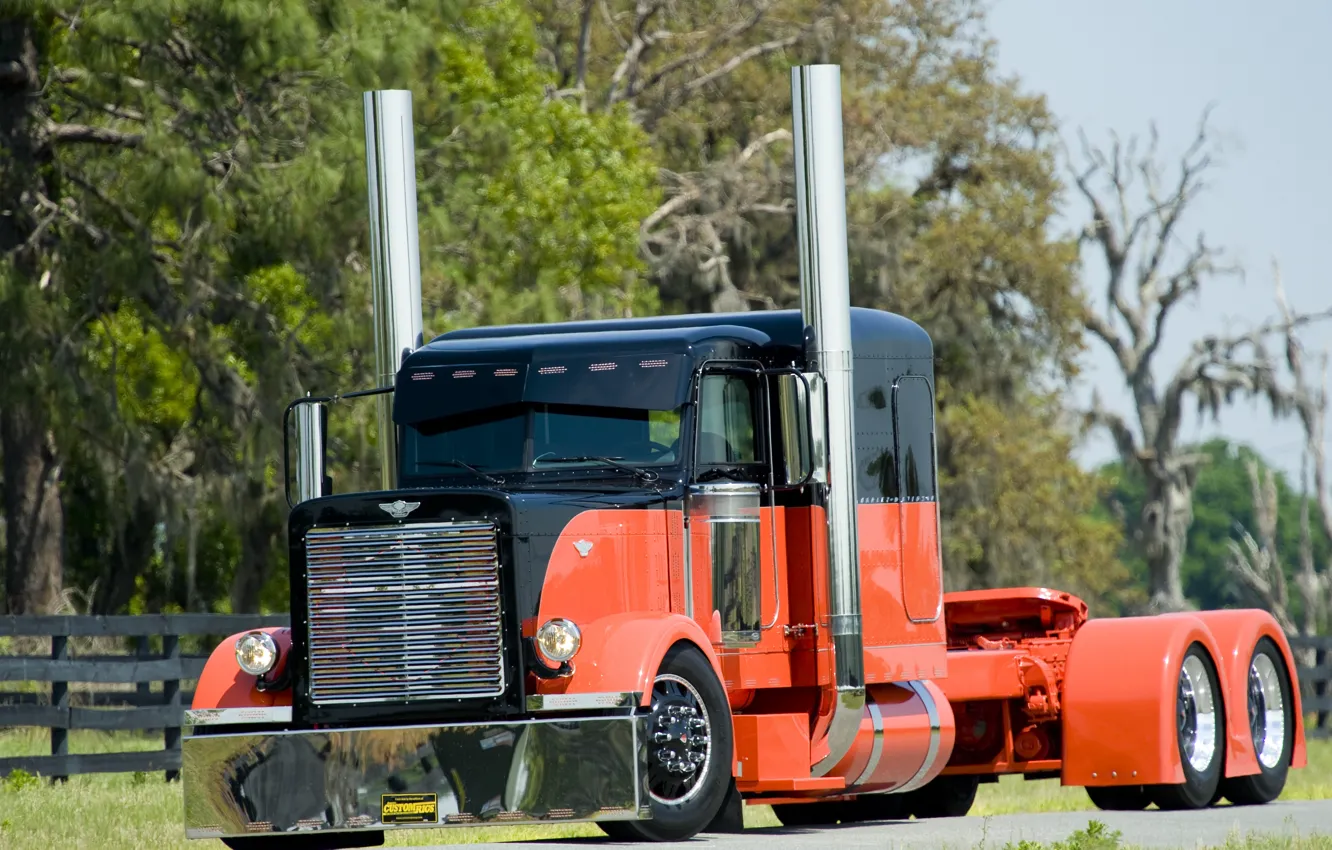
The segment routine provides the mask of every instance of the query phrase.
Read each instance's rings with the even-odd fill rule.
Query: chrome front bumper
[[[186,835],[193,838],[315,831],[641,819],[650,816],[646,783],[648,717],[642,714],[592,717],[566,717],[502,723],[188,736],[181,744]]]

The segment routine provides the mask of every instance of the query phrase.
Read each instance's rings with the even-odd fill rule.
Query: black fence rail
[[[1332,662],[1328,659],[1332,651],[1332,636],[1297,637],[1289,639],[1296,658],[1303,709],[1306,715],[1313,714],[1317,716],[1306,727],[1306,737],[1332,737],[1332,688],[1328,687],[1332,679]]]
[[[254,628],[287,625],[288,615],[240,615],[178,614],[130,616],[0,616],[0,637],[33,641],[50,638],[50,656],[0,654],[0,728],[26,726],[50,729],[50,755],[0,758],[0,778],[18,769],[58,780],[85,773],[164,772],[168,781],[177,778],[181,762],[180,743],[184,709],[191,703],[192,692],[182,692],[181,683],[198,679],[208,655],[184,655],[181,651],[181,637],[205,638],[199,642],[202,648],[229,634]],[[88,754],[68,753],[69,730],[163,730],[163,750]],[[89,642],[125,648],[120,654],[71,655],[70,639],[106,639]],[[135,685],[134,691],[94,690],[78,694],[80,705],[73,704],[70,683],[94,686]],[[4,690],[5,683],[50,683],[49,695],[39,692]],[[160,681],[160,692],[151,686]]]

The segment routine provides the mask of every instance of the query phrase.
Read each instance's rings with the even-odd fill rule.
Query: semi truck
[[[658,842],[741,828],[744,804],[769,804],[783,824],[799,826],[966,815],[980,785],[1010,773],[1082,787],[1102,810],[1178,809],[1271,802],[1307,756],[1292,649],[1271,615],[1255,609],[1094,618],[1077,596],[1042,586],[944,593],[931,337],[908,317],[850,306],[839,68],[815,64],[791,69],[800,309],[466,328],[423,338],[410,92],[365,93],[375,355],[381,386],[354,394],[297,399],[288,409],[296,446],[289,526],[291,625],[234,634],[214,649],[198,682],[182,747],[185,830],[190,838],[219,838],[232,848],[377,846],[387,829],[590,822],[615,839]],[[328,414],[341,400],[377,395],[382,490],[338,493],[325,469]]]

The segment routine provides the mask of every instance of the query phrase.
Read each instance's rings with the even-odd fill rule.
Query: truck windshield
[[[615,466],[595,458],[605,458],[630,467],[674,466],[680,459],[681,409],[662,411],[556,405],[510,405],[434,420],[405,428],[403,475],[426,476],[545,471],[577,468],[614,470]]]

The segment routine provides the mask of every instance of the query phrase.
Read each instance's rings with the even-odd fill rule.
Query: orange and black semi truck
[[[850,306],[839,69],[822,64],[792,69],[801,309],[466,329],[423,339],[410,94],[399,90],[365,94],[376,353],[382,388],[293,402],[296,456],[290,525],[291,625],[234,635],[214,650],[197,685],[183,749],[185,824],[190,838],[219,837],[231,847],[346,847],[382,844],[385,828],[591,821],[619,839],[669,840],[738,828],[744,803],[768,803],[786,825],[965,815],[981,783],[1012,773],[1084,787],[1099,808],[1124,810],[1266,803],[1281,793],[1289,768],[1305,765],[1302,717],[1290,646],[1270,615],[1249,609],[1092,620],[1080,598],[1041,587],[943,593],[930,336],[906,317]],[[367,393],[379,395],[383,490],[335,494],[324,467],[327,414],[335,401]]]

